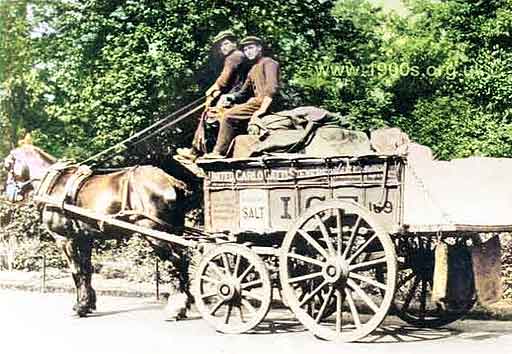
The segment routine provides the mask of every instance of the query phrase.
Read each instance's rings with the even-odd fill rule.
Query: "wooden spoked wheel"
[[[396,315],[409,324],[417,327],[428,328],[437,328],[453,322],[464,316],[473,306],[476,300],[474,293],[470,294],[466,300],[456,304],[440,304],[432,301],[432,295],[434,272],[434,243],[430,237],[413,236],[415,237],[401,237],[396,240],[399,253],[399,269],[397,280],[397,288],[394,303]]]
[[[280,278],[284,297],[292,310],[303,324],[317,336],[324,339],[347,342],[361,339],[377,328],[383,320],[391,306],[395,289],[397,266],[394,245],[389,236],[378,224],[368,210],[353,202],[329,201],[313,207],[300,217],[286,235],[281,249],[280,264]]]
[[[250,330],[257,326],[265,317],[269,311],[271,300],[271,283],[267,268],[258,255],[247,247],[233,244],[218,246],[204,256],[199,265],[194,282],[195,301],[198,309],[202,316],[217,330],[224,333],[242,333]]]

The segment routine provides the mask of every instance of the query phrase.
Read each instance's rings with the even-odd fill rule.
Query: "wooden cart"
[[[453,224],[425,225],[409,225],[405,223],[405,207],[423,208],[426,202],[416,198],[406,206],[403,200],[421,192],[423,186],[404,157],[371,155],[356,157],[311,158],[298,156],[272,157],[243,160],[220,160],[199,162],[207,175],[204,183],[205,231],[211,234],[230,234],[235,244],[217,247],[203,257],[195,282],[197,305],[204,317],[220,331],[233,332],[248,330],[264,318],[271,303],[271,288],[280,288],[284,302],[304,325],[318,337],[331,340],[354,341],[367,336],[381,324],[387,314],[392,312],[410,324],[423,327],[438,327],[458,319],[471,308],[475,300],[473,292],[454,309],[434,303],[431,298],[434,273],[434,248],[436,243],[447,237],[466,246],[478,231],[501,231],[508,228],[484,228]],[[249,278],[245,277],[249,269],[255,273]],[[253,320],[244,321],[248,313]]]

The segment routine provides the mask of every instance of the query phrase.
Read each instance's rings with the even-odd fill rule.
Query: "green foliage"
[[[211,39],[218,31],[231,28],[241,36],[252,34],[262,36],[267,43],[269,52],[278,58],[282,65],[283,92],[291,104],[318,104],[337,110],[340,102],[363,99],[364,90],[354,77],[349,88],[343,92],[345,100],[339,100],[333,89],[326,87],[326,93],[300,81],[301,73],[316,64],[311,60],[332,52],[333,61],[346,60],[363,61],[378,44],[378,40],[370,31],[375,19],[358,10],[355,2],[346,18],[331,15],[335,4],[331,1],[306,0],[300,1],[242,1],[232,2],[215,0],[195,1],[113,1],[95,0],[71,2],[65,1],[41,2],[34,9],[35,19],[49,24],[50,30],[33,39],[32,46],[38,50],[34,62],[39,69],[38,74],[45,90],[47,123],[36,128],[35,138],[38,143],[58,156],[83,157],[112,145],[202,94],[212,82],[219,68],[211,49]],[[178,131],[168,131],[161,142],[151,146],[148,153],[169,154],[170,145],[187,145],[191,139],[191,133],[183,134]],[[135,151],[132,155],[146,156],[148,151]],[[194,123],[190,122],[183,127],[186,131],[191,130]],[[369,5],[365,5],[365,11],[374,12]],[[339,6],[336,11],[343,13]]]
[[[10,142],[4,145],[2,154],[26,131],[32,131],[37,144],[55,155],[82,158],[112,145],[202,94],[214,79],[219,67],[218,59],[211,50],[211,39],[219,30],[231,29],[241,36],[252,34],[262,36],[266,41],[269,53],[280,61],[282,68],[283,93],[290,106],[317,105],[347,115],[356,128],[368,130],[387,125],[402,127],[419,141],[427,143],[442,157],[447,158],[475,153],[492,156],[510,156],[507,139],[512,92],[511,51],[512,4],[508,1],[403,1],[409,7],[405,17],[385,12],[365,0],[239,1],[207,0],[162,1],[104,0],[78,1],[32,1],[27,9],[27,1],[0,2],[0,35],[3,40],[0,49],[0,129]],[[178,129],[171,129],[145,148],[130,152],[132,159],[123,163],[143,162],[149,155],[154,162],[171,153],[175,145],[187,145],[192,137],[193,118]],[[462,129],[455,133],[446,129]],[[470,131],[476,125],[478,132]]]
[[[167,260],[162,260],[158,258],[154,250],[144,238],[138,236],[134,236],[127,239],[103,241],[97,244],[95,248],[96,252],[93,253],[93,264],[97,272],[106,278],[121,278],[136,282],[151,282],[155,279],[156,273],[156,263],[158,262],[160,283],[173,283],[176,281],[174,268],[171,262]]]
[[[66,264],[55,243],[45,231],[39,220],[39,213],[33,204],[17,205],[13,205],[0,201],[0,250],[7,254],[11,255],[10,263],[11,269],[26,270],[40,270],[42,256],[46,254],[46,263],[49,267],[60,268],[64,267]]]
[[[68,268],[65,258],[53,239],[48,235],[39,221],[39,213],[33,204],[17,205],[0,202],[0,254],[12,254],[10,269],[29,271],[40,271],[42,266],[42,257],[45,257],[46,267],[64,270]],[[134,236],[128,239],[113,240],[97,242],[93,256],[93,263],[97,271],[107,278],[119,277],[136,282],[152,282],[155,276],[155,264],[158,258],[149,243],[141,237]],[[160,260],[159,269],[161,283],[170,283],[174,281],[173,274],[174,268],[170,262]]]
[[[405,20],[391,22],[391,34],[388,39],[389,47],[386,60],[395,60],[411,68],[416,68],[420,75],[403,76],[392,82],[389,88],[395,98],[391,122],[402,127],[418,141],[432,147],[438,156],[445,159],[474,155],[489,156],[512,156],[510,145],[510,90],[512,81],[509,44],[510,40],[509,25],[512,20],[512,4],[508,1],[494,1],[490,2],[453,0],[441,2],[410,1],[412,15]]]
[[[512,298],[512,234],[500,234],[500,239],[502,251],[502,256],[501,260],[502,264],[502,274],[503,284],[503,298],[511,300]]]

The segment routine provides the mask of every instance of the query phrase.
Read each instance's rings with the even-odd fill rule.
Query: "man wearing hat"
[[[254,36],[250,36],[243,39],[240,43],[243,49],[245,55],[250,62],[254,63],[248,74],[247,79],[240,90],[232,94],[228,94],[221,96],[220,103],[235,103],[233,107],[225,111],[222,117],[219,118],[220,126],[216,144],[212,153],[204,155],[205,158],[224,158],[231,142],[237,135],[245,133],[250,119],[255,120],[267,113],[270,109],[278,93],[279,89],[280,72],[279,63],[272,58],[263,56],[263,44],[260,38]]]
[[[224,60],[223,70],[214,83],[206,92],[207,98],[212,99],[222,94],[235,92],[240,90],[247,76],[249,69],[248,62],[243,52],[237,48],[237,36],[231,31],[221,31],[213,40],[213,46],[217,47]],[[181,148],[177,149],[178,156],[193,161],[200,155],[205,152],[204,139],[204,131],[203,122],[200,122],[195,133],[191,148]]]

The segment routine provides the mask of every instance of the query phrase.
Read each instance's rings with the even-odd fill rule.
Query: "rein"
[[[78,164],[79,166],[88,164],[91,168],[110,159],[117,154],[125,150],[136,146],[160,133],[164,130],[168,129],[198,111],[205,106],[205,102],[198,104],[205,99],[201,97],[172,113],[166,117],[156,122],[150,126],[138,132],[124,140],[84,160]],[[189,111],[170,121],[169,120],[179,114],[188,110]]]

